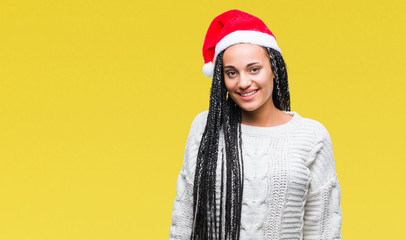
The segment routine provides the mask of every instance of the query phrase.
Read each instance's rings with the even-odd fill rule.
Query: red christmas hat
[[[231,10],[226,12],[225,12],[215,18],[211,23],[206,34],[203,46],[203,54],[204,60],[203,73],[208,77],[213,77],[214,66],[213,61],[221,51],[232,45],[239,43],[250,43],[275,49],[281,53],[281,51],[276,42],[276,38],[261,19],[239,10]]]

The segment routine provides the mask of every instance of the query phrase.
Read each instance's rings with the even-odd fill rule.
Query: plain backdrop
[[[236,8],[252,14],[263,20],[274,34],[281,49],[288,69],[292,109],[302,116],[320,121],[330,132],[333,144],[337,171],[341,187],[343,218],[342,234],[345,240],[401,239],[404,234],[406,207],[405,189],[405,91],[406,83],[405,52],[406,33],[405,2],[392,0],[376,1],[333,0],[275,1],[219,1],[137,1],[124,0],[106,1],[71,0],[67,1],[0,1],[0,239],[51,240],[168,239],[177,177],[181,167],[187,135],[193,118],[200,112],[208,109],[211,80],[202,74],[203,59],[201,51],[206,30],[214,17],[225,11]]]

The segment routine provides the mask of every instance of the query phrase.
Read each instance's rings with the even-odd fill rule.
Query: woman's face
[[[239,107],[243,110],[251,112],[261,108],[273,105],[272,95],[273,87],[273,80],[275,76],[271,68],[269,56],[266,50],[262,47],[257,45],[246,43],[233,45],[226,49],[223,56],[223,64],[225,84],[227,89],[229,92],[231,97]]]

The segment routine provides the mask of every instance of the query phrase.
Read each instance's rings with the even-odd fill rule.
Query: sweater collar
[[[293,111],[284,111],[284,112],[293,116],[289,121],[283,124],[275,126],[269,127],[263,127],[241,124],[241,130],[243,135],[263,135],[261,136],[273,135],[282,134],[292,130],[296,127],[300,119],[302,118],[297,112]]]

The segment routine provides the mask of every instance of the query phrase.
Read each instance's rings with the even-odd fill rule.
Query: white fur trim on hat
[[[220,40],[217,44],[215,48],[215,54],[214,59],[216,59],[217,55],[222,51],[232,45],[239,43],[250,43],[266,47],[269,47],[274,49],[278,51],[282,54],[282,53],[276,42],[276,39],[272,36],[268,34],[257,31],[245,30],[239,30],[231,33],[226,36]]]
[[[214,64],[211,62],[207,62],[209,63],[204,64],[203,69],[202,69],[205,76],[208,77],[213,77],[214,71]]]

